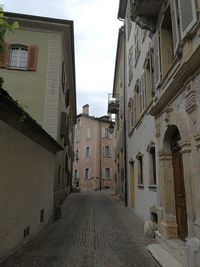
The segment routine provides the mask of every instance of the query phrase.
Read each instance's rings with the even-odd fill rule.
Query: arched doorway
[[[176,217],[178,229],[178,236],[181,240],[185,240],[188,234],[187,217],[186,205],[185,188],[184,183],[183,164],[181,150],[178,141],[181,139],[179,131],[177,127],[175,127],[172,137],[171,142],[172,161],[173,169],[174,183],[175,199]]]

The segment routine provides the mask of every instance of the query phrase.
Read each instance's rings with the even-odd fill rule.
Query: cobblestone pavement
[[[70,195],[63,207],[63,215],[61,220],[52,223],[48,225],[33,239],[22,247],[19,251],[12,255],[4,262],[0,264],[0,267],[93,267],[130,267],[134,266],[141,267],[156,267],[160,266],[154,260],[147,250],[146,246],[149,242],[143,236],[143,224],[132,211],[125,207],[122,201],[110,191],[101,192],[87,193],[78,193]]]

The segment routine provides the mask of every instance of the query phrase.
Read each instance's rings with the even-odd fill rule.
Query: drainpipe
[[[100,165],[99,174],[100,174],[99,181],[99,190],[101,191],[102,186],[101,181],[102,183],[101,179],[102,171],[101,172],[102,164],[102,147],[101,149],[102,144],[101,140],[102,136],[101,127],[101,121],[99,121],[99,126],[100,130],[99,128],[100,140],[100,163],[99,167]]]
[[[126,118],[127,117],[126,110],[126,75],[126,38],[125,23],[123,27],[124,35],[124,82],[123,86],[124,102],[124,111],[123,109],[124,117],[124,123],[123,127],[124,143],[124,178],[125,194],[124,196],[125,200],[125,205],[127,208],[128,204],[128,188],[127,171],[127,137],[127,133],[126,129],[127,125]]]
[[[123,121],[123,136],[124,156],[123,160],[124,170],[124,203],[127,208],[128,205],[128,189],[127,170],[127,148],[126,150],[127,144],[127,137],[126,133],[127,133],[126,129],[127,125],[126,118],[127,117],[126,110],[126,72],[126,37],[125,24],[125,20],[120,18],[118,18],[119,20],[123,22],[123,26],[121,29],[123,30],[124,34],[124,75],[123,94],[124,96],[123,101],[123,112],[124,116]]]

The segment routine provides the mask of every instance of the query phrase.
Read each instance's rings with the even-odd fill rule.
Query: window
[[[89,139],[91,138],[91,130],[92,129],[88,128],[86,134],[86,138]]]
[[[77,163],[79,159],[79,150],[76,150],[75,155],[75,159]]]
[[[43,222],[44,220],[44,209],[41,209],[40,214],[40,222]]]
[[[144,63],[144,73],[145,81],[146,97],[146,105],[147,107],[151,104],[152,100],[153,95],[154,97],[155,91],[153,89],[152,70],[151,71],[152,66],[151,57],[151,52],[150,50],[147,54],[147,56]]]
[[[85,152],[85,156],[86,158],[91,157],[91,149],[88,145],[88,147],[86,147]]]
[[[173,47],[172,27],[171,15],[170,11],[170,7],[169,6],[164,15],[164,17],[161,25],[160,36],[160,47],[161,65],[162,77],[164,77],[170,68],[172,64],[174,58]]]
[[[140,153],[138,153],[137,157],[136,157],[138,161],[138,167],[137,165],[138,175],[138,186],[139,186],[143,185],[144,181],[143,180],[143,155]]]
[[[155,146],[151,146],[149,150],[150,156],[150,185],[155,185],[157,184],[156,171],[156,161]]]
[[[74,172],[74,177],[75,179],[79,179],[79,172],[80,171],[76,170]]]
[[[26,69],[27,65],[28,55],[28,47],[26,46],[13,45],[11,46],[10,47],[9,63],[9,67],[12,68]]]
[[[106,179],[112,179],[111,172],[111,168],[104,168],[103,171],[103,178]]]
[[[140,39],[141,33],[140,35],[140,30],[139,26],[136,25],[135,32],[135,38],[134,36],[135,42],[135,63],[136,65],[139,57],[140,51]]]
[[[112,150],[110,146],[103,146],[103,157],[110,158],[112,155]]]
[[[129,50],[128,59],[128,77],[129,85],[131,81],[133,76],[133,46],[131,46]]]
[[[80,131],[78,129],[76,132],[76,141],[77,143],[80,142]]]
[[[21,44],[9,44],[5,42],[4,41],[3,47],[3,51],[0,55],[0,67],[3,68],[15,69],[24,70],[34,71],[36,70],[37,60],[38,47],[36,46],[29,46]]]
[[[86,168],[85,171],[85,179],[90,179],[90,168]]]
[[[109,132],[109,128],[102,127],[102,138],[112,139],[112,134]]]
[[[60,184],[60,180],[61,170],[61,166],[59,164],[58,171],[58,184]]]
[[[140,113],[143,113],[146,108],[146,88],[145,77],[144,72],[142,76],[143,77],[141,77],[139,89],[140,103]]]
[[[77,127],[78,129],[81,128],[81,119],[78,119],[77,122]]]

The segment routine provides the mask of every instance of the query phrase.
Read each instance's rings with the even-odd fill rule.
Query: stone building
[[[54,187],[55,201],[55,206],[62,204],[65,198],[70,191],[70,187],[72,176],[73,150],[73,127],[76,121],[76,101],[75,78],[74,44],[73,25],[72,21],[56,19],[12,13],[5,13],[5,15],[11,22],[15,21],[19,22],[20,27],[13,32],[6,32],[3,52],[0,56],[0,74],[4,80],[4,88],[42,127],[46,131],[65,149],[57,153],[56,158]]]
[[[73,166],[74,174],[74,179],[78,180],[81,191],[90,191],[99,190],[107,188],[114,188],[115,182],[114,178],[115,176],[114,153],[113,151],[115,140],[114,136],[109,132],[109,126],[111,122],[109,116],[104,116],[99,118],[89,115],[89,105],[86,104],[83,108],[83,112],[77,116],[77,123],[75,129],[74,152],[74,162]]]
[[[123,41],[124,45],[122,49],[117,52],[117,59],[121,54],[121,62],[123,72],[115,75],[115,80],[122,80],[121,85],[123,88],[122,100],[119,100],[119,108],[117,118],[122,118],[120,110],[122,110],[124,115],[122,122],[125,128],[124,135],[126,150],[125,148],[126,157],[123,158],[126,163],[125,179],[125,183],[127,179],[127,204],[130,208],[135,210],[138,215],[144,220],[152,220],[157,222],[157,185],[155,147],[154,124],[154,118],[149,114],[149,110],[152,104],[153,90],[151,83],[150,66],[150,43],[149,32],[141,28],[131,21],[131,8],[130,1],[120,1],[118,16],[119,19],[124,20],[123,35]],[[117,63],[115,68],[119,68],[119,63]]]
[[[124,64],[124,27],[120,27],[118,35],[118,39],[116,55],[115,66],[114,77],[113,90],[112,94],[109,94],[108,99],[108,112],[115,115],[114,119],[115,123],[115,126],[113,130],[116,139],[115,146],[115,160],[116,178],[115,176],[116,182],[116,192],[120,197],[123,200],[127,203],[127,181],[124,179],[126,178],[125,159],[126,152],[124,148],[125,146],[124,141],[125,129],[124,125],[125,121],[124,110]]]
[[[157,213],[158,223],[158,230],[155,235],[159,241],[165,243],[170,251],[186,266],[199,266],[200,258],[200,236],[199,177],[200,167],[199,156],[200,127],[198,117],[200,110],[200,100],[199,96],[200,86],[200,41],[199,37],[200,25],[199,0],[158,0],[154,1],[144,0],[135,0],[133,1],[120,1],[120,18],[124,20],[127,25],[125,39],[128,57],[126,69],[126,90],[129,91],[129,84],[136,79],[136,87],[133,88],[135,93],[142,97],[142,90],[144,83],[139,76],[145,74],[146,88],[146,99],[148,103],[148,87],[152,89],[151,99],[146,114],[139,123],[137,130],[133,132],[133,140],[132,148],[137,154],[139,139],[147,147],[146,151],[138,154],[137,160],[144,162],[146,153],[151,153],[153,144],[155,162],[157,189],[157,204],[153,211]],[[135,35],[131,37],[136,46],[132,48],[138,53],[138,57],[134,57],[133,76],[130,72],[132,49],[129,45],[129,31],[134,27]],[[178,256],[176,251],[180,252],[186,241],[187,255],[185,263],[183,254]],[[137,97],[135,102],[133,101],[137,118],[137,104],[142,103]],[[144,44],[137,38],[138,34],[142,40],[145,34]],[[142,57],[141,68],[137,67]],[[130,13],[126,19],[126,15],[130,6]],[[130,74],[134,78],[130,82]],[[144,131],[138,131],[142,126]],[[131,189],[131,182],[127,185]],[[148,40],[148,46],[144,45]],[[130,19],[130,24],[126,23]],[[139,195],[135,195],[137,200]],[[132,105],[130,101],[130,110]]]
[[[50,219],[53,211],[54,187],[54,170],[56,153],[63,149],[47,132],[42,129],[40,125],[27,114],[4,90],[0,89],[0,167],[0,219],[0,261],[10,253],[14,249],[35,234],[39,232]]]

